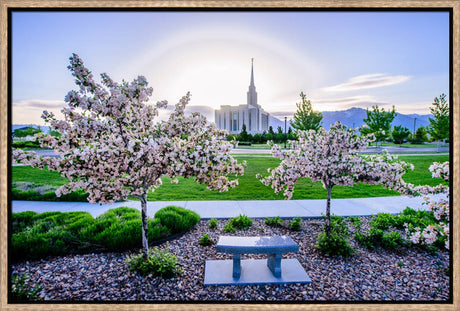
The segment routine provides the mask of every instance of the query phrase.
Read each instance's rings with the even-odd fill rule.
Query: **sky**
[[[44,124],[40,117],[44,109],[57,113],[65,106],[64,97],[69,91],[77,88],[67,67],[72,53],[77,53],[99,81],[100,74],[106,72],[116,81],[130,81],[140,75],[144,75],[154,90],[150,103],[167,99],[171,107],[190,90],[191,94],[189,110],[201,112],[214,122],[214,110],[223,105],[246,105],[246,94],[250,81],[251,59],[254,58],[254,77],[259,103],[266,111],[280,118],[292,116],[300,99],[299,92],[304,92],[311,101],[313,109],[321,111],[345,110],[352,107],[367,108],[373,105],[389,109],[394,105],[397,112],[408,114],[428,114],[433,99],[443,93],[449,94],[449,16],[447,12],[232,12],[37,12],[12,12],[12,124]]]

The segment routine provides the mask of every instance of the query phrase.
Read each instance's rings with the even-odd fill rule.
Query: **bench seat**
[[[237,254],[273,254],[278,253],[299,252],[299,245],[293,241],[289,236],[244,237],[226,236],[220,236],[216,248],[217,252]]]
[[[267,265],[275,277],[281,277],[281,261],[283,253],[294,252],[299,252],[299,245],[293,241],[289,236],[273,236],[251,237],[220,236],[216,247],[216,251],[222,253],[228,253],[233,254],[233,278],[239,278],[241,273],[241,254],[268,254]]]

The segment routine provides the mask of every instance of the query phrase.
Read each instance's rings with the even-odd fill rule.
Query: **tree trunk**
[[[330,209],[331,193],[332,187],[327,186],[327,197],[326,214],[326,225],[325,229],[327,236],[330,236]]]
[[[437,144],[437,153],[441,152],[440,151],[440,139],[438,139]]]
[[[147,211],[147,194],[143,194],[141,198],[142,216],[142,251],[144,260],[148,260],[148,232]]]

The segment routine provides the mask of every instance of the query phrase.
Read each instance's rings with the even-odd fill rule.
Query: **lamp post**
[[[284,144],[284,148],[286,149],[287,135],[286,129],[287,125],[287,116],[285,116],[285,137],[284,141],[285,140]]]

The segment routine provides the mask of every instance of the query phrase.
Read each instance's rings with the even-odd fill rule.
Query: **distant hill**
[[[323,127],[328,130],[331,124],[340,121],[347,126],[352,127],[358,127],[364,124],[363,119],[366,118],[366,110],[361,108],[349,108],[351,109],[340,111],[324,111],[322,123]],[[433,118],[431,114],[424,115],[414,114],[409,114],[407,115],[398,113],[393,122],[392,123],[393,126],[398,125],[402,125],[408,128],[412,133],[414,126],[414,118],[416,118],[416,128],[429,125],[429,118]],[[193,111],[197,111],[205,115],[208,119],[212,119],[214,112],[212,108],[203,106],[192,106],[187,110],[187,114]],[[284,132],[285,123],[284,121],[270,115],[269,120],[269,126],[272,126],[276,133],[278,126],[280,126]],[[37,129],[38,125],[32,124],[15,124],[11,126],[13,131],[18,128],[33,126]],[[49,126],[40,126],[45,133],[49,133]],[[291,127],[288,120],[287,124],[287,128]]]
[[[367,118],[366,117],[366,110],[361,108],[349,108],[351,109],[340,111],[323,111],[323,117],[322,124],[324,128],[328,130],[331,124],[339,121],[347,126],[352,127],[358,127],[364,124],[363,119]],[[407,115],[398,113],[393,122],[392,121],[392,126],[401,125],[408,128],[412,133],[414,126],[414,120],[416,117],[416,121],[415,127],[426,126],[430,124],[428,119],[434,117],[430,114],[426,115],[412,114]],[[280,120],[275,117],[270,116],[269,125],[273,126],[273,128],[276,132],[277,127],[281,126],[284,131],[284,120]]]
[[[20,128],[24,128],[31,127],[38,128],[39,126],[34,124],[13,124],[12,127],[12,132],[15,132],[13,131]],[[48,133],[49,131],[49,126],[41,126],[40,127],[44,133]]]

